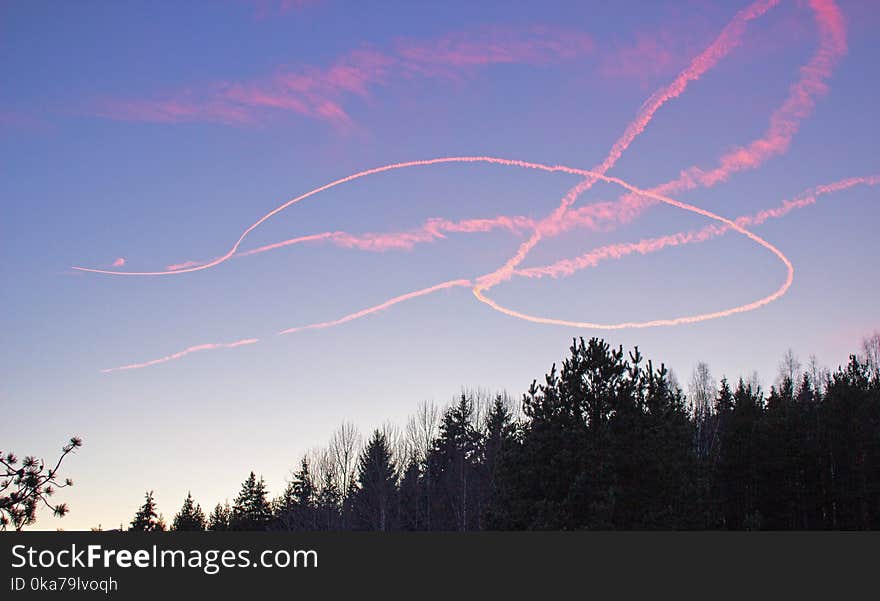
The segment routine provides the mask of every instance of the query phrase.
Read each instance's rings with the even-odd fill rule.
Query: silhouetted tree
[[[327,530],[335,530],[341,527],[341,518],[340,509],[341,495],[333,473],[326,470],[317,498],[317,502],[316,515],[320,529]]]
[[[444,413],[440,426],[440,435],[435,441],[426,461],[435,489],[433,516],[433,529],[466,531],[476,529],[481,511],[480,502],[482,493],[480,489],[478,464],[480,448],[480,436],[473,423],[473,401],[462,393],[458,402]]]
[[[282,495],[275,503],[274,512],[276,521],[284,530],[318,530],[317,491],[309,470],[309,463],[308,458],[304,457],[301,462],[301,467],[287,487]]]
[[[515,448],[517,428],[506,398],[501,395],[497,395],[489,410],[485,422],[485,430],[482,441],[481,482],[482,507],[481,528],[491,527],[497,519],[493,514],[496,499],[503,498],[506,493],[500,488],[504,485],[502,465],[508,454]]]
[[[165,531],[166,527],[161,517],[157,514],[155,501],[153,491],[149,491],[145,493],[145,501],[135,515],[130,524],[129,530],[134,531]]]
[[[234,501],[230,518],[230,530],[265,530],[270,524],[272,517],[272,512],[264,481],[261,477],[258,481],[253,471],[242,485],[241,491]]]
[[[57,489],[73,486],[73,481],[69,478],[59,480],[58,472],[64,459],[76,449],[82,446],[82,439],[73,436],[62,448],[61,454],[53,466],[47,465],[45,461],[32,456],[26,456],[19,464],[19,459],[14,453],[0,451],[0,530],[5,530],[11,525],[17,532],[36,521],[37,511],[40,506],[46,507],[57,517],[63,517],[69,511],[66,503],[54,503],[52,497]]]
[[[763,412],[763,403],[761,391],[740,379],[733,395],[733,405],[723,437],[720,464],[720,476],[725,484],[723,502],[726,527],[732,529],[756,529],[762,526],[762,517],[759,507],[759,469],[761,446],[761,431]]]
[[[396,503],[396,467],[385,434],[376,430],[361,455],[358,464],[358,487],[354,493],[353,506],[355,525],[358,529],[384,531],[394,528],[393,520]]]
[[[829,526],[834,529],[864,529],[880,527],[880,434],[880,378],[868,363],[853,354],[848,364],[834,373],[826,391],[821,420],[825,429],[826,447],[826,483],[828,499],[826,504]]]
[[[375,432],[359,454],[357,430],[346,424],[335,433],[328,448],[308,454],[282,494],[269,506],[264,482],[251,472],[232,508],[218,504],[207,520],[208,530],[276,528],[318,530],[350,529],[391,530],[555,529],[713,529],[880,529],[880,373],[872,340],[833,374],[819,367],[814,356],[804,370],[791,350],[783,359],[776,382],[765,399],[756,374],[738,382],[734,391],[724,377],[717,388],[706,363],[697,364],[686,398],[669,370],[644,359],[636,346],[630,353],[595,338],[574,340],[564,361],[531,386],[522,399],[523,416],[515,419],[504,397],[491,398],[480,392],[464,392],[440,415],[426,403],[402,431],[388,424]],[[189,494],[174,522],[175,529],[204,524],[204,516]],[[131,529],[163,529],[150,492]],[[42,472],[42,466],[26,459],[29,469]]]
[[[212,531],[226,531],[230,529],[231,515],[231,509],[228,502],[223,504],[218,503],[212,511],[208,518],[207,525],[207,530]]]
[[[174,517],[171,529],[175,531],[204,531],[206,528],[206,519],[204,513],[199,505],[195,503],[190,492],[188,494],[180,510]]]
[[[426,529],[426,517],[423,510],[424,505],[421,468],[418,461],[411,459],[403,473],[399,488],[399,508],[398,525],[400,529],[409,531]]]

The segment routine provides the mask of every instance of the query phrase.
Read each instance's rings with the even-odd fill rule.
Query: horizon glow
[[[382,11],[325,0],[294,5],[242,2],[202,5],[2,3],[2,62],[11,84],[0,92],[0,169],[5,183],[0,214],[5,342],[0,397],[8,418],[0,428],[2,448],[47,457],[72,434],[86,442],[63,468],[77,483],[62,495],[73,511],[61,521],[42,515],[38,529],[112,527],[129,521],[145,490],[153,489],[167,521],[190,490],[204,509],[233,496],[250,469],[264,476],[275,494],[304,453],[323,444],[342,420],[365,432],[380,423],[402,424],[422,399],[442,404],[463,388],[519,394],[563,357],[572,337],[598,335],[672,368],[685,391],[694,364],[707,361],[716,379],[744,377],[769,388],[786,349],[834,369],[879,323],[876,223],[880,217],[876,110],[879,13],[869,0],[664,1],[637,6],[562,1],[548,5],[484,3],[391,3]]]

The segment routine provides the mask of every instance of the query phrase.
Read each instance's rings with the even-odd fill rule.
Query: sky
[[[0,371],[0,448],[50,458],[72,434],[86,441],[63,469],[76,483],[61,494],[72,510],[62,521],[43,515],[38,528],[111,528],[130,521],[146,490],[153,490],[168,521],[190,491],[206,510],[235,495],[250,469],[264,476],[272,493],[279,494],[303,453],[322,444],[344,419],[366,432],[388,421],[403,424],[421,401],[447,404],[464,386],[519,395],[564,357],[573,336],[601,336],[671,367],[684,388],[697,361],[706,361],[717,379],[752,375],[768,389],[787,348],[832,369],[845,362],[864,336],[880,327],[877,223],[880,216],[880,122],[874,114],[878,85],[880,6],[871,0],[748,1],[347,3],[331,0],[227,0],[215,2],[0,2],[0,223]],[[275,209],[330,183],[388,164],[397,167],[351,179],[301,199],[245,231]],[[412,164],[442,157],[480,158]]]

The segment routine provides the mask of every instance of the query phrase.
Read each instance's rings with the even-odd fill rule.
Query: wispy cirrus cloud
[[[364,48],[351,51],[327,66],[305,66],[278,69],[273,75],[242,81],[208,82],[166,92],[150,98],[111,98],[101,102],[96,114],[104,117],[122,120],[168,123],[203,121],[237,125],[261,124],[274,113],[287,113],[328,123],[340,129],[350,128],[354,122],[345,107],[367,97],[378,87],[416,78],[445,78],[498,64],[543,64],[582,57],[592,52],[594,43],[589,35],[575,30],[544,27],[521,28],[493,27],[474,34],[459,33],[431,40],[402,39],[394,43],[391,50]]]
[[[675,70],[684,59],[685,53],[682,47],[681,39],[669,30],[636,32],[634,40],[617,45],[614,51],[605,53],[600,63],[599,72],[603,77],[613,78],[646,80],[664,75]]]
[[[604,79],[636,81],[644,86],[651,86],[656,82],[676,73],[705,48],[718,30],[716,19],[717,10],[710,8],[705,11],[695,11],[683,12],[673,8],[658,22],[600,42],[602,50],[597,53],[597,74]],[[737,55],[748,60],[772,55],[796,42],[812,43],[814,33],[809,21],[802,19],[799,11],[793,10],[777,15],[762,25],[765,33],[748,37],[738,49]],[[718,8],[723,12],[725,6],[723,2]]]

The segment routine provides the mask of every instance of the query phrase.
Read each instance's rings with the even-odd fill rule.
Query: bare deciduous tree
[[[815,392],[819,394],[824,394],[825,389],[825,385],[831,374],[827,368],[820,366],[818,359],[815,354],[810,356],[807,368],[810,382]]]
[[[802,365],[799,359],[794,353],[792,349],[788,349],[779,365],[776,384],[780,387],[786,378],[796,387],[800,381]]]
[[[347,496],[356,477],[357,462],[362,444],[362,438],[356,427],[348,422],[343,422],[331,437],[328,451],[336,474],[336,479],[343,497]]]
[[[432,402],[424,401],[418,407],[415,415],[411,416],[405,429],[404,436],[411,456],[420,462],[424,461],[438,433],[439,415],[439,410]]]
[[[874,333],[862,339],[862,349],[863,359],[874,371],[876,373],[880,372],[880,331],[875,331]]]
[[[717,437],[716,420],[712,419],[713,406],[717,390],[717,384],[711,373],[708,364],[700,361],[694,368],[688,390],[688,400],[694,420],[695,428],[695,444],[699,458],[704,460],[709,456]]]
[[[711,374],[708,364],[704,362],[699,362],[694,368],[688,390],[688,400],[692,411],[695,417],[699,418],[706,415],[711,411],[717,388],[717,384]]]

